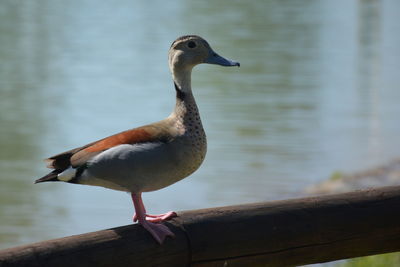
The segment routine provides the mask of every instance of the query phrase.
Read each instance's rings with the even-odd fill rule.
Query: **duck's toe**
[[[166,226],[162,224],[158,223],[154,223],[147,221],[143,222],[141,224],[153,237],[159,244],[162,244],[167,236],[174,237],[175,237],[174,233]]]
[[[172,211],[169,211],[169,212],[162,214],[154,215],[150,214],[146,214],[146,220],[150,222],[160,222],[168,220],[172,218],[177,217],[177,216],[176,212]],[[133,220],[135,223],[138,219],[136,214],[134,214],[133,219]]]

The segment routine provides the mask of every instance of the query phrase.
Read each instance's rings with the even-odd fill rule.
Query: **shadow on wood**
[[[396,251],[400,251],[400,186],[379,188],[334,195],[242,205],[182,212],[178,213],[178,217],[166,223],[176,235],[175,239],[168,238],[162,246],[158,245],[147,232],[138,225],[131,225],[26,245],[0,251],[0,266],[157,266],[287,266],[308,264]]]

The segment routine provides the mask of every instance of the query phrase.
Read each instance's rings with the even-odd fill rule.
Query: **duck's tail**
[[[57,170],[54,170],[48,174],[36,180],[35,181],[34,183],[48,182],[53,181],[61,181],[58,178],[58,174],[62,172],[62,170],[61,170],[55,169]]]

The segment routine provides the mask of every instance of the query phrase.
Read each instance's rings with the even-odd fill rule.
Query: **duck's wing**
[[[86,163],[90,159],[100,153],[110,148],[123,144],[136,144],[140,143],[151,142],[158,138],[158,134],[155,133],[154,129],[148,126],[126,131],[106,138],[98,141],[89,145],[78,151],[71,156],[70,161],[71,166],[75,168],[80,166]]]
[[[57,175],[70,167],[77,168],[83,166],[92,158],[102,152],[116,146],[124,144],[135,144],[151,142],[158,142],[167,140],[168,136],[164,128],[154,125],[145,126],[125,131],[88,144],[50,157],[45,160],[48,168],[54,169],[55,170],[34,182],[36,183],[57,180]]]

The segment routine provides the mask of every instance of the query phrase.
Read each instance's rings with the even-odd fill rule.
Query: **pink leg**
[[[172,218],[177,216],[176,212],[170,211],[166,213],[157,215],[147,214],[143,203],[142,200],[141,196],[140,194],[138,201],[139,199],[139,203],[143,210],[146,216],[146,220],[150,222],[160,222],[171,219]],[[138,219],[136,212],[133,217],[133,221],[136,222]]]
[[[141,194],[142,193],[134,194],[136,193],[131,193],[131,195],[135,209],[134,221],[136,217],[139,222],[153,237],[159,244],[162,244],[165,238],[168,236],[174,237],[174,235],[168,228],[168,227],[162,224],[154,223],[150,221],[146,220],[146,213],[144,205],[142,201]]]
[[[177,217],[177,215],[175,212],[171,211],[168,212],[163,214],[154,215],[146,213],[146,220],[150,222],[160,222],[168,220],[174,217]],[[134,214],[133,219],[134,223],[135,222],[138,220],[136,214]]]

